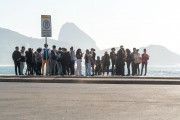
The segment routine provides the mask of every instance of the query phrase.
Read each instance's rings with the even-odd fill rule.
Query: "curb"
[[[165,78],[160,77],[152,78],[153,77],[146,78],[148,77],[142,78],[133,77],[128,78],[124,77],[55,77],[57,76],[53,77],[15,77],[11,76],[7,77],[2,77],[1,75],[0,80],[0,82],[19,82],[36,83],[71,83],[88,84],[136,84],[159,85],[180,85],[180,78]]]

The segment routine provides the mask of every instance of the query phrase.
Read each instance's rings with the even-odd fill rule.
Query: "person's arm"
[[[14,52],[13,52],[12,56],[13,62],[15,60],[14,57]]]

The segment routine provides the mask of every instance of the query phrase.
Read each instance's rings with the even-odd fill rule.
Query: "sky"
[[[0,0],[1,4],[0,5],[0,27],[9,29],[20,33],[27,36],[35,38],[41,38],[41,15],[44,14],[51,15],[52,23],[52,38],[57,40],[60,29],[65,22],[71,22],[75,24],[82,30],[90,36],[95,40],[98,47],[102,49],[113,47],[117,47],[123,44],[125,48],[141,47],[145,47],[152,44],[155,45],[161,45],[166,47],[172,51],[180,54],[180,44],[178,44],[180,40],[180,0]]]

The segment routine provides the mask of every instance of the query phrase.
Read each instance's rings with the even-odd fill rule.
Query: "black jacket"
[[[18,51],[14,51],[12,55],[12,60],[13,58],[14,62],[20,62],[21,57],[21,53]]]

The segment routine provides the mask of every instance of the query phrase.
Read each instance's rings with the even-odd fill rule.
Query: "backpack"
[[[48,61],[49,57],[49,52],[48,54],[49,50],[50,49],[43,49],[43,54],[44,52],[43,57],[43,59],[46,60],[47,59]]]
[[[108,56],[106,54],[104,57],[104,58],[105,63],[104,61],[105,65],[110,65],[110,61]]]
[[[42,60],[41,53],[37,53],[36,56],[36,61],[37,63],[41,63]]]
[[[71,58],[69,53],[63,53],[63,62],[65,65],[69,65],[70,63]]]
[[[53,60],[57,60],[57,57],[54,51],[52,49],[51,54],[52,61]]]
[[[62,62],[62,52],[58,52],[57,57],[57,62]]]

